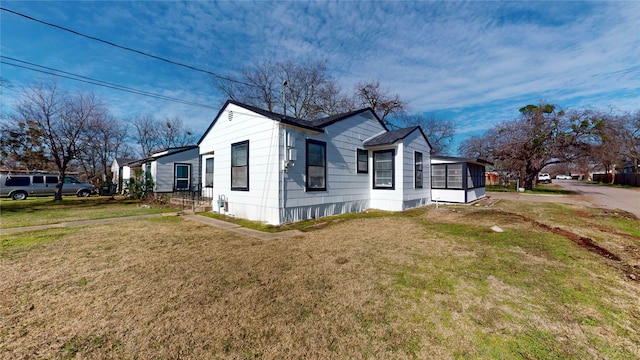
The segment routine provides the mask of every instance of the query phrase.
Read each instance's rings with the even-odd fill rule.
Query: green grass
[[[527,190],[526,193],[539,194],[566,195],[571,195],[575,194],[574,192],[569,190],[563,189],[550,185],[540,184],[532,190]],[[517,192],[516,186],[514,185],[507,187],[499,185],[486,185],[486,191],[495,192]]]
[[[157,206],[145,207],[143,202],[137,200],[119,199],[112,199],[108,197],[90,197],[86,198],[66,197],[61,201],[54,202],[50,196],[45,198],[31,198],[21,201],[16,201],[9,199],[0,199],[0,228],[9,228],[51,224],[72,221],[101,219],[119,217],[159,213],[168,211],[166,207]]]
[[[557,227],[592,239],[631,264],[638,264],[639,221],[609,211],[564,204],[501,201],[493,206],[454,206],[430,207],[395,213],[372,211],[318,219],[277,228],[284,230],[295,228],[309,231],[294,238],[262,242],[175,217],[124,221],[116,227],[101,225],[3,235],[0,259],[7,278],[0,290],[10,292],[7,312],[22,320],[0,327],[9,336],[0,351],[3,356],[35,342],[43,358],[132,358],[167,357],[179,353],[185,358],[229,357],[318,358],[460,358],[501,359],[573,359],[592,358],[631,359],[640,357],[640,314],[637,306],[640,284],[628,278],[620,265],[577,245],[565,236],[549,231]],[[253,222],[239,222],[260,229],[276,228]],[[503,228],[502,234],[489,230],[494,224]],[[70,316],[74,319],[75,328],[67,327]],[[34,302],[38,318],[29,309]]]
[[[197,213],[199,215],[233,223],[246,228],[265,232],[274,233],[291,230],[311,231],[325,227],[348,220],[367,218],[376,218],[386,216],[393,216],[394,213],[380,210],[369,210],[358,213],[350,213],[325,217],[314,219],[305,220],[293,223],[288,223],[276,226],[259,222],[229,216],[212,212]]]

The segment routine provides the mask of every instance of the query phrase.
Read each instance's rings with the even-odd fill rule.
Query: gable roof
[[[419,131],[426,141],[431,149],[431,145],[425,135],[420,126],[412,126],[414,127],[403,128],[387,132],[365,141],[363,145],[366,147],[373,147],[377,146],[390,145],[396,143],[396,142],[405,138],[410,134],[417,130]]]
[[[121,167],[126,164],[130,162],[136,161],[138,159],[124,158],[115,158],[114,161]]]
[[[286,116],[272,112],[249,105],[238,102],[234,100],[227,100],[217,114],[212,122],[198,141],[197,146],[202,142],[208,133],[215,124],[227,107],[231,104],[241,107],[261,115],[272,120],[299,127],[319,132],[324,132],[323,128],[316,127],[311,124],[311,122],[295,118],[290,116]]]
[[[382,126],[386,130],[388,130],[386,126],[370,108],[366,108],[340,114],[334,115],[324,118],[310,121],[296,118],[290,116],[286,116],[258,108],[254,106],[241,103],[234,100],[227,100],[197,143],[199,145],[204,139],[208,133],[220,117],[229,104],[232,104],[246,109],[261,115],[272,120],[286,124],[322,133],[324,133],[324,128],[339,121],[343,120],[355,115],[363,114],[364,117],[371,119],[376,119]]]
[[[161,158],[172,155],[177,154],[194,149],[199,147],[196,145],[190,145],[188,146],[181,147],[175,148],[168,148],[156,151],[148,158],[143,160],[152,160]],[[160,155],[154,156],[154,155],[165,151],[169,151],[167,153]]]
[[[362,109],[334,115],[320,119],[312,121],[312,125],[318,127],[323,128],[340,121],[353,116],[362,114],[362,116],[371,120],[376,119],[384,129],[388,131],[388,129],[384,123],[379,118],[371,108],[364,108]]]

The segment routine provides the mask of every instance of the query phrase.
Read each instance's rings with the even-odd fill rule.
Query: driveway
[[[579,194],[581,198],[598,207],[623,210],[632,213],[640,218],[640,190],[636,189],[617,188],[586,183],[573,180],[560,180],[554,179],[553,184],[565,189],[573,191]]]

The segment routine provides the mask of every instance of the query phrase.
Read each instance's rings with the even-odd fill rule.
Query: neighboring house
[[[123,175],[123,171],[126,164],[136,161],[136,159],[122,158],[115,158],[111,166],[111,172],[112,176],[111,183],[115,185],[115,192],[120,194],[123,190],[124,186]],[[130,176],[130,171],[128,167],[127,172],[127,180]]]
[[[126,163],[122,166],[122,182],[120,190],[115,192],[120,193],[125,193],[129,187],[129,183],[131,179],[135,177],[135,170],[142,170],[142,164],[147,159],[139,159],[137,160],[133,160]]]
[[[151,177],[154,183],[154,193],[171,193],[175,192],[197,190],[199,186],[200,179],[199,151],[197,145],[165,149],[155,152],[148,158],[142,161],[142,171],[146,178]]]
[[[389,131],[371,109],[364,109],[312,121],[307,121],[277,114],[230,100],[226,102],[198,143],[201,159],[203,196],[211,198],[213,211],[248,219],[276,224],[351,212],[358,212],[370,208],[395,211],[429,204],[431,200],[430,173],[430,145],[420,127]]]
[[[431,163],[432,175],[431,179],[432,197],[433,201],[457,203],[469,203],[479,199],[485,197],[486,193],[485,183],[486,179],[485,174],[485,166],[490,164],[486,161],[461,158],[444,156],[431,156]]]

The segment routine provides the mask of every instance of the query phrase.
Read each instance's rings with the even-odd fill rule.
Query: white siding
[[[402,188],[402,198],[403,202],[402,209],[406,209],[426,205],[430,203],[431,193],[431,181],[430,148],[426,140],[420,131],[416,130],[404,138],[402,142],[403,155],[402,178],[403,183]],[[415,152],[421,152],[423,157],[423,188],[415,188]]]
[[[285,175],[284,190],[284,207],[282,213],[283,222],[295,221],[350,212],[362,211],[370,207],[371,171],[371,163],[367,174],[357,173],[357,149],[364,149],[363,142],[368,139],[384,131],[380,123],[362,116],[357,115],[327,126],[324,133],[319,134],[289,127],[287,131],[295,138],[295,150],[297,159],[294,166],[289,169]],[[306,191],[305,187],[306,165],[306,139],[310,139],[326,142],[326,191]]]
[[[403,179],[404,166],[403,159],[403,148],[402,143],[395,146],[390,146],[377,148],[371,152],[382,150],[393,149],[395,150],[394,163],[394,189],[373,189],[373,170],[374,166],[373,162],[373,158],[371,158],[370,168],[371,182],[369,186],[371,199],[370,206],[372,208],[391,211],[399,211],[403,210],[403,188],[404,184]]]
[[[465,203],[465,190],[447,189],[432,189],[432,195],[433,201],[437,202],[454,203]]]
[[[128,183],[129,181],[132,177],[133,176],[132,171],[130,167],[125,165],[125,166],[122,167],[122,185],[123,189],[128,188]]]
[[[217,200],[219,196],[224,196],[228,202],[228,215],[275,224],[280,223],[279,214],[279,165],[278,122],[271,120],[251,111],[233,104],[229,104],[216,120],[214,124],[200,144],[200,154],[215,153],[214,186],[210,192],[213,210],[218,212]],[[249,140],[249,191],[231,191],[231,144],[240,142]],[[230,119],[229,111],[234,112]]]

